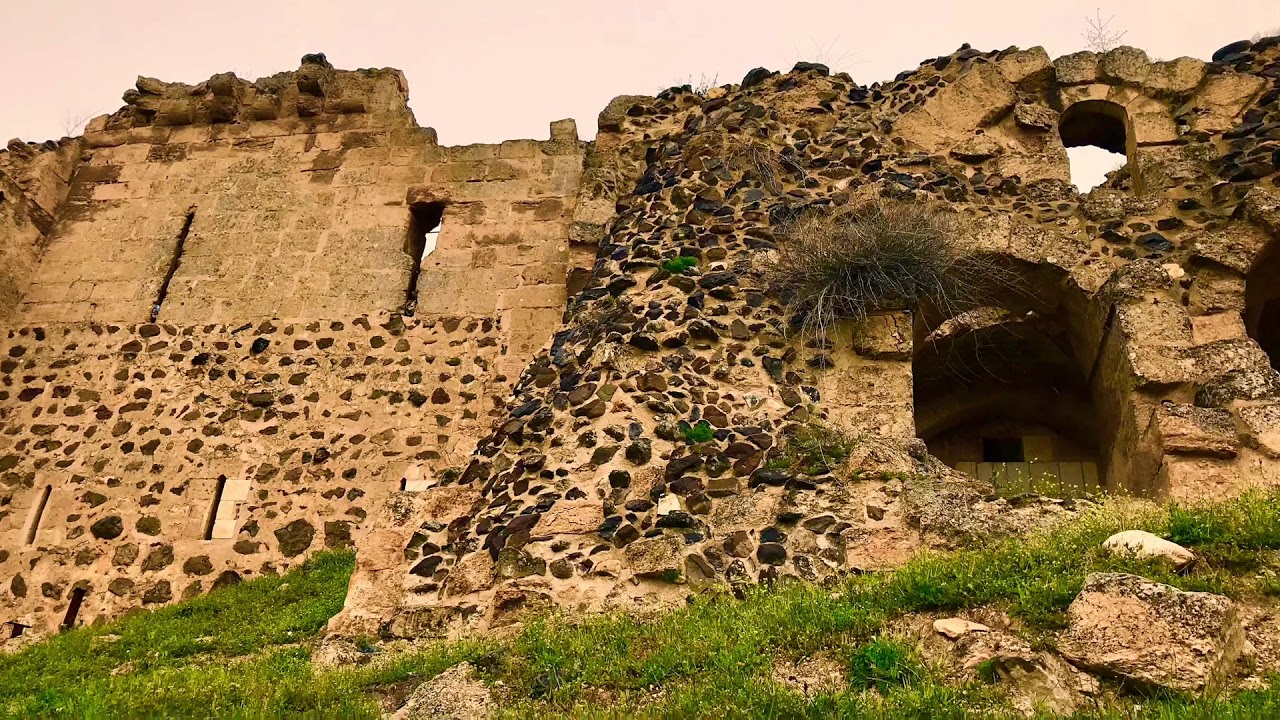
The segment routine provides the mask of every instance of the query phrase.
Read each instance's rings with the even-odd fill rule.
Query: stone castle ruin
[[[408,111],[406,79],[395,69],[336,71],[322,55],[304,57],[300,69],[249,82],[226,73],[194,86],[140,78],[120,111],[91,121],[83,136],[39,144],[11,141],[0,157],[0,614],[6,638],[32,637],[284,570],[323,548],[356,547],[357,571],[333,633],[410,637],[509,624],[553,607],[587,611],[678,603],[693,590],[891,567],[919,548],[958,542],[1071,511],[1071,497],[1099,491],[1195,501],[1280,481],[1280,38],[1224,47],[1210,63],[1186,57],[1157,63],[1133,47],[1050,59],[1041,48],[981,52],[967,47],[868,88],[811,63],[782,74],[755,69],[738,85],[615,98],[601,114],[596,140],[580,142],[573,120],[551,123],[549,139],[444,148]],[[924,206],[947,215],[965,249],[995,269],[978,305],[881,307],[820,337],[797,332],[766,272],[796,216],[873,203]],[[1127,165],[1083,196],[1070,183],[1066,148],[1084,144],[1124,153]],[[791,447],[808,433],[843,437],[840,463],[795,464]]]

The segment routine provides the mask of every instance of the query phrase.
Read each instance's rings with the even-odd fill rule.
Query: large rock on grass
[[[1131,556],[1140,559],[1160,559],[1166,561],[1179,571],[1189,568],[1196,560],[1195,554],[1180,545],[1159,537],[1149,532],[1138,530],[1130,530],[1114,534],[1102,543],[1104,547],[1114,554]]]
[[[1133,575],[1116,573],[1094,573],[1087,576],[1083,589],[1069,608],[1069,628],[1059,639],[1059,651],[1073,664],[1141,686],[1162,687],[1185,692],[1197,692],[1222,680],[1247,645],[1236,605],[1227,597],[1211,593],[1183,591]]]

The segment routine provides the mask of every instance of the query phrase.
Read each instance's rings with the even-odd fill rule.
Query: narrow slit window
[[[410,207],[410,219],[405,251],[411,258],[411,266],[403,314],[413,315],[417,305],[420,275],[423,259],[435,249],[442,225],[444,212],[444,203],[417,203]]]
[[[51,485],[46,485],[41,491],[38,501],[33,507],[29,522],[25,540],[25,544],[30,545],[34,544],[36,539],[42,518],[51,494]]]
[[[215,526],[218,520],[219,510],[225,490],[227,479],[224,474],[218,478],[212,502],[209,509],[206,520],[204,535],[204,540],[210,540],[214,539]]]
[[[72,591],[69,605],[62,624],[64,630],[74,628],[76,620],[87,592],[85,588],[74,588]]]
[[[195,217],[195,212],[193,208],[187,214],[176,241],[171,261],[161,285],[159,289],[150,314],[150,322],[156,322],[161,308],[167,296],[171,282],[180,266],[185,244]]]

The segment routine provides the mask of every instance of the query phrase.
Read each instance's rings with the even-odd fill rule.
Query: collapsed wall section
[[[65,138],[59,142],[51,142],[35,145],[12,139],[0,153],[0,319],[6,319],[14,313],[27,289],[36,264],[54,229],[55,217],[69,190],[69,180],[80,159],[81,141]]]

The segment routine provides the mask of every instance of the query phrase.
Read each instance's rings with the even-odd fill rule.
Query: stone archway
[[[1067,107],[1060,116],[1058,130],[1063,146],[1068,149],[1092,147],[1106,152],[1090,157],[1071,156],[1073,183],[1081,169],[1075,165],[1081,162],[1101,163],[1110,162],[1109,157],[1122,156],[1124,165],[1128,167],[1131,185],[1135,191],[1140,191],[1140,173],[1136,172],[1136,139],[1131,120],[1125,107],[1107,100],[1081,100]],[[1087,192],[1088,188],[1080,187],[1081,192]]]
[[[982,318],[957,317],[931,333],[918,350],[913,361],[916,430],[934,456],[958,470],[992,483],[999,493],[1009,495],[1032,491],[1064,497],[1100,490],[1104,479],[1099,460],[1100,428],[1085,376],[1077,366],[1065,328],[1057,319],[1032,314],[1022,316],[992,308],[972,312]]]
[[[912,363],[914,419],[917,435],[925,441],[932,454],[956,468],[992,482],[1006,495],[1029,491],[1070,496],[1101,490],[1149,493],[1159,468],[1159,452],[1152,457],[1140,452],[1143,439],[1125,359],[1126,338],[1116,328],[1109,294],[1084,291],[1061,267],[993,251],[993,282],[982,294],[989,305],[959,313],[944,313],[931,306],[917,311]],[[1012,464],[1013,474],[989,464]]]

